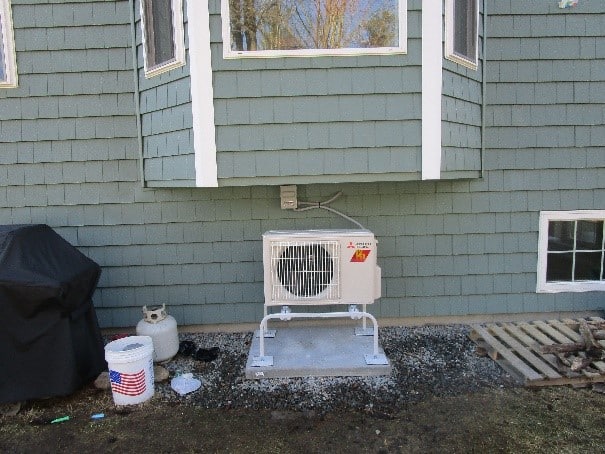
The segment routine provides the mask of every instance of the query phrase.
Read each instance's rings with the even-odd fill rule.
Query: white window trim
[[[10,4],[10,0],[0,0],[0,14],[3,20],[0,20],[0,24],[2,35],[2,45],[4,52],[4,67],[6,74],[6,79],[0,81],[0,88],[16,88],[18,85],[18,80],[15,48],[14,39],[13,24]]]
[[[576,211],[544,211],[540,212],[539,227],[538,252],[537,283],[537,293],[544,293],[575,292],[605,291],[605,281],[560,282],[546,282],[546,276],[548,241],[548,227],[549,221],[605,220],[605,210],[578,210]]]
[[[445,21],[445,58],[455,62],[473,70],[478,70],[478,62],[479,44],[478,40],[479,36],[479,15],[480,9],[479,0],[473,0],[476,4],[476,15],[475,52],[474,59],[471,60],[462,55],[458,54],[454,51],[454,35],[455,31],[454,20],[454,10],[455,0],[446,0]]]
[[[231,50],[231,39],[229,9],[229,0],[221,0],[222,33],[223,49],[223,59],[248,58],[265,58],[298,57],[335,56],[383,55],[396,54],[407,54],[407,0],[398,0],[399,16],[399,46],[374,48],[353,48],[331,49],[308,49],[286,50],[239,51],[235,51]]]
[[[171,0],[173,16],[172,19],[173,26],[174,58],[161,64],[148,67],[148,46],[146,40],[146,29],[144,7],[145,0],[139,0],[140,9],[142,40],[144,52],[144,72],[147,79],[185,65],[184,23],[182,0]]]

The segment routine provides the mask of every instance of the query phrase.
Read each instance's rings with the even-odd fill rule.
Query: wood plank
[[[540,349],[541,345],[535,339],[530,336],[526,334],[518,327],[511,323],[503,323],[503,328],[509,333],[533,351],[538,353],[545,360],[556,370],[558,370],[560,363],[557,357],[553,354],[541,354]]]
[[[535,339],[530,336],[522,331],[519,327],[512,323],[503,323],[502,328],[511,335],[516,338],[523,343],[526,347],[533,348],[539,348],[540,346],[539,342]]]
[[[570,344],[574,342],[584,342],[580,329],[581,323],[587,324],[593,334],[600,325],[605,324],[605,320],[594,317],[586,320],[557,320],[511,323],[489,324],[485,326],[475,325],[469,335],[477,345],[486,349],[488,353],[500,366],[529,387],[568,385],[576,387],[588,386],[594,383],[605,383],[605,360],[596,359],[587,367],[578,372],[574,372],[569,369],[571,358],[563,354],[543,354],[541,350],[543,346],[558,346]],[[605,345],[605,340],[599,340],[599,345]],[[579,352],[579,358],[585,357],[583,352]]]
[[[495,361],[499,367],[500,367],[505,371],[516,381],[524,386],[528,386],[531,381],[526,378],[528,377],[523,376],[521,372],[508,361],[500,356],[499,359]]]
[[[605,320],[599,317],[591,317],[585,320],[589,325],[592,329],[605,329]],[[581,321],[578,320],[564,319],[561,321],[570,328],[576,332]]]
[[[556,344],[554,340],[547,336],[535,326],[524,322],[519,324],[519,328],[527,333],[535,339],[542,345],[549,345]]]
[[[591,364],[595,367],[595,368],[602,372],[605,372],[605,362],[601,361],[596,361]]]
[[[503,345],[484,328],[476,324],[473,328],[482,338],[515,368],[528,380],[538,380],[543,378],[542,376],[528,366],[513,353]]]
[[[481,337],[473,327],[469,333],[469,337],[471,340],[475,342],[481,339]]]
[[[595,383],[600,383],[605,382],[605,375],[601,375],[598,377],[588,377],[584,376],[574,377],[562,377],[558,379],[546,379],[531,381],[526,384],[526,386],[531,387],[556,386],[566,385],[579,386]]]
[[[537,327],[542,331],[559,343],[570,343],[574,341],[568,337],[564,335],[559,331],[553,328],[553,327],[542,321],[536,321],[532,324]]]
[[[576,342],[582,342],[582,336],[577,332],[573,330],[563,323],[557,320],[549,320],[549,324],[554,327],[560,331],[566,336]]]
[[[546,354],[550,353],[559,354],[567,354],[580,352],[585,350],[585,343],[564,343],[566,344],[561,344],[545,345],[540,347],[540,353]]]
[[[552,379],[559,378],[562,376],[555,370],[553,370],[551,366],[533,353],[519,342],[508,334],[500,327],[494,325],[490,327],[490,330],[517,352],[523,359],[540,372]]]

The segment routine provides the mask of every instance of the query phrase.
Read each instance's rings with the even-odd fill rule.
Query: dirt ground
[[[336,452],[408,453],[419,452],[511,452],[603,452],[605,448],[605,396],[588,388],[551,387],[534,390],[519,387],[485,390],[475,393],[445,397],[431,397],[416,403],[410,403],[390,415],[366,410],[329,412],[325,413],[238,409],[208,409],[152,399],[144,404],[116,408],[109,392],[97,390],[91,386],[67,398],[55,398],[26,404],[17,415],[0,417],[0,451],[13,453],[76,452],[257,452],[261,453]],[[52,424],[50,420],[69,415],[70,420]],[[104,412],[105,418],[91,421],[90,415]]]

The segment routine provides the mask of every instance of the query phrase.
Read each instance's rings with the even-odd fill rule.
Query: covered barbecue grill
[[[47,225],[10,225],[0,227],[0,346],[0,402],[11,402],[70,394],[93,379],[107,367],[104,358],[103,342],[91,298],[96,287],[101,271],[99,265],[85,256],[60,236]]]

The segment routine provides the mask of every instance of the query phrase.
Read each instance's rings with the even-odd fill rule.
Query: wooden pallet
[[[483,325],[473,325],[469,337],[477,344],[478,350],[487,354],[509,373],[519,379],[525,386],[532,387],[562,385],[585,386],[592,383],[605,382],[605,361],[593,361],[588,368],[578,372],[573,371],[562,363],[560,358],[553,354],[542,354],[540,348],[545,345],[564,344],[582,341],[578,329],[580,321],[566,319],[513,323],[499,323]],[[605,319],[593,317],[585,320],[590,325],[605,324]],[[605,341],[598,342],[605,346]]]

